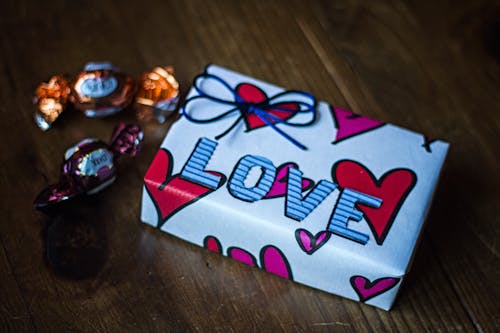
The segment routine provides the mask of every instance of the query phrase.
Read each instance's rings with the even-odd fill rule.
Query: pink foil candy
[[[112,136],[110,146],[110,150],[116,153],[121,154],[127,154],[133,157],[138,153],[143,138],[143,134],[141,129],[138,125],[132,124],[127,125],[123,123],[119,123],[115,129]]]
[[[84,139],[74,146],[70,148],[65,152],[64,161],[62,168],[62,172],[59,183],[50,185],[42,191],[35,200],[34,205],[36,209],[43,209],[66,200],[82,194],[93,194],[102,190],[114,182],[116,175],[116,161],[120,155],[127,154],[131,156],[135,156],[139,150],[143,137],[143,133],[139,126],[134,124],[125,125],[127,124],[119,123],[113,132],[110,145],[108,145],[99,140],[93,139]]]

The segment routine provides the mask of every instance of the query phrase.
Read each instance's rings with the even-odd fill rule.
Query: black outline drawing
[[[436,142],[438,140],[434,139],[431,139],[428,137],[424,135],[423,137],[424,141],[424,143],[420,146],[423,147],[428,153],[432,153],[432,151],[431,147],[432,143]]]
[[[327,243],[331,236],[331,232],[330,232],[326,230],[322,230],[318,232],[314,235],[306,229],[300,228],[295,230],[295,237],[299,245],[299,246],[306,254],[311,255],[318,250],[324,245]],[[307,250],[304,246],[301,240],[300,234],[301,232],[305,232],[308,236],[311,242],[311,250]],[[321,233],[326,233],[325,237],[320,243],[316,243],[317,240]]]

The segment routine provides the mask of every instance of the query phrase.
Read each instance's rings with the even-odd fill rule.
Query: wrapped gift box
[[[422,135],[320,102],[306,92],[284,89],[211,64],[197,77],[181,110],[179,119],[173,124],[145,176],[141,218],[143,222],[187,241],[288,279],[316,288],[388,310],[391,306],[404,277],[408,272],[448,147],[447,143],[428,139]]]

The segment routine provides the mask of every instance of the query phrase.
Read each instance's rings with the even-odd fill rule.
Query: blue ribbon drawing
[[[316,106],[317,102],[315,98],[312,94],[306,92],[295,90],[284,91],[269,97],[258,87],[251,85],[262,92],[263,96],[266,96],[262,101],[256,102],[245,101],[237,92],[238,87],[234,89],[224,80],[218,76],[206,72],[195,77],[193,85],[198,95],[188,98],[183,105],[181,109],[182,114],[190,121],[195,123],[204,124],[218,121],[226,117],[234,115],[238,115],[238,119],[222,133],[215,137],[216,140],[220,139],[234,129],[239,122],[246,117],[253,114],[278,133],[299,148],[303,150],[307,149],[305,146],[293,138],[282,129],[276,125],[280,124],[293,127],[299,127],[308,126],[315,122],[316,118]],[[228,109],[215,116],[206,118],[199,118],[194,116],[195,108],[193,102],[203,99],[222,104],[227,105]],[[204,90],[201,83],[207,80],[215,80],[218,84],[222,85],[224,91],[219,90],[215,93]],[[312,115],[309,119],[301,123],[289,122],[292,117],[299,113]],[[292,115],[283,119],[271,113],[276,111],[289,113]],[[287,104],[294,104],[298,108],[294,110],[282,107]],[[220,97],[225,95],[230,95],[230,98]],[[247,130],[251,130],[247,123]]]

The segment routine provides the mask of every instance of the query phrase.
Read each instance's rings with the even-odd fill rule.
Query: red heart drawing
[[[330,239],[331,233],[327,231],[321,231],[317,233],[314,237],[308,230],[304,229],[296,229],[295,236],[297,241],[301,249],[305,252],[310,255],[312,254],[320,248]]]
[[[335,140],[331,143],[335,144],[341,141],[352,137],[357,135],[362,134],[380,127],[384,125],[382,122],[366,117],[353,113],[353,112],[334,107],[331,107],[331,111],[333,115],[336,125],[337,130]]]
[[[351,276],[350,281],[351,285],[359,297],[361,302],[364,302],[389,290],[395,286],[400,280],[400,278],[385,277],[377,279],[371,282],[366,278],[362,276]]]
[[[236,92],[241,99],[245,102],[257,104],[267,100],[267,95],[261,88],[249,83],[241,83],[236,88]],[[296,112],[290,112],[274,109],[266,110],[266,113],[270,114],[284,121],[294,116],[299,109],[300,109],[298,104],[288,102],[290,103],[280,103],[275,105],[275,107],[287,110],[294,111]],[[245,122],[247,131],[248,131],[267,126],[268,124],[257,115],[251,112],[243,112],[243,118]],[[268,121],[274,124],[277,121],[269,118]]]
[[[278,167],[275,179],[269,191],[262,199],[270,199],[279,197],[283,197],[286,193],[287,189],[288,173],[288,169],[291,167],[298,168],[298,165],[295,163],[290,162],[282,164]],[[303,178],[302,181],[302,190],[303,192],[313,187],[314,183],[311,179]]]
[[[213,252],[215,252],[221,254],[222,254],[222,246],[220,242],[216,237],[212,236],[206,236],[203,242],[205,248]]]
[[[376,240],[377,244],[382,245],[400,208],[417,181],[417,176],[412,170],[400,168],[387,171],[379,180],[365,167],[359,163],[351,160],[343,160],[336,163],[332,168],[332,177],[341,188],[349,188],[378,198],[382,200],[382,205],[378,208],[374,208],[358,203],[356,205],[364,214],[367,222]]]
[[[216,190],[204,186],[185,179],[181,178],[179,174],[171,175],[173,166],[173,158],[170,152],[164,149],[160,149],[154,159],[146,173],[144,179],[146,190],[154,203],[158,214],[158,221],[157,228],[161,228],[168,219],[187,205],[191,204]],[[224,184],[226,177],[222,174],[217,172],[209,171],[209,173],[220,176],[221,178],[218,188]]]

